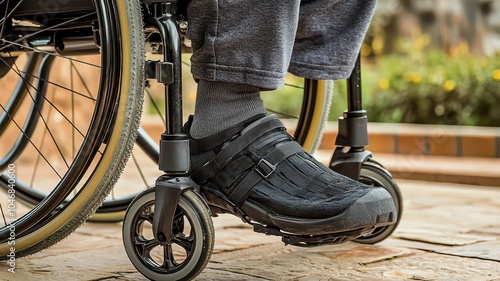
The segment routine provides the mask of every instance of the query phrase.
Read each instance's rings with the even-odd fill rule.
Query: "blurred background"
[[[363,64],[365,102],[371,121],[435,124],[494,126],[500,125],[500,37],[500,0],[379,0],[378,8],[362,50]]]
[[[390,122],[461,125],[496,126],[500,124],[500,0],[379,0],[378,8],[362,49],[362,75],[364,104],[369,113],[369,120],[373,122]],[[335,120],[344,109],[345,103],[336,101],[345,101],[345,87],[343,82],[339,81],[331,113],[331,120]]]

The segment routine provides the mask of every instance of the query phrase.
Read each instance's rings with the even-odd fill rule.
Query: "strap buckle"
[[[263,157],[258,163],[255,168],[256,172],[264,178],[264,179],[268,177],[275,171],[276,167],[276,165],[274,165],[265,159]]]

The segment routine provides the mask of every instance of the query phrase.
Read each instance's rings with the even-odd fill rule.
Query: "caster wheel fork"
[[[154,213],[155,199],[154,189],[148,189],[137,196],[130,205],[126,213],[123,224],[123,240],[126,252],[130,260],[136,269],[146,277],[152,280],[190,280],[196,277],[206,266],[213,250],[214,242],[214,230],[212,220],[204,202],[195,192],[188,190],[182,193],[174,216],[173,227],[174,238],[168,243],[161,243],[154,238],[152,226]]]

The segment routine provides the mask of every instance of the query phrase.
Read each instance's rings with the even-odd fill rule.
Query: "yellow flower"
[[[464,42],[461,42],[459,46],[459,50],[460,54],[468,54],[469,52],[469,46],[467,42],[466,41],[462,41]]]
[[[364,43],[363,44],[361,48],[361,56],[365,57],[371,54],[372,50],[370,46]]]
[[[500,69],[495,69],[492,74],[494,80],[496,81],[500,81]]]
[[[382,90],[386,90],[389,89],[390,85],[390,83],[388,79],[381,79],[379,82],[379,86]]]
[[[417,72],[412,72],[408,73],[405,73],[403,76],[403,78],[407,81],[411,82],[415,84],[419,84],[421,81],[422,80],[420,74]]]
[[[443,89],[444,87],[445,91],[450,92],[454,90],[456,86],[455,82],[451,80],[446,80],[444,84],[443,85]]]
[[[374,53],[380,53],[383,49],[384,45],[383,38],[380,36],[375,36],[373,39],[371,46],[372,49]]]
[[[421,78],[420,74],[415,72],[416,73],[412,73],[411,79],[411,83],[412,81],[415,85],[416,84],[420,83],[422,79]]]
[[[431,41],[431,37],[430,36],[426,34],[421,34],[423,35],[418,36],[414,42],[413,46],[415,51],[420,52],[422,52],[425,47],[428,46]]]

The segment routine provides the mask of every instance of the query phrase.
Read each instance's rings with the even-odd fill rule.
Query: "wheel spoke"
[[[139,235],[136,239],[135,244],[138,251],[142,258],[148,258],[150,257],[150,253],[152,249],[159,245],[159,243],[156,239],[147,240],[143,237]]]
[[[75,108],[74,95],[71,95],[71,124],[74,124],[75,122]],[[72,136],[72,143],[71,147],[72,155],[72,159],[76,158],[75,157],[75,130],[73,129],[71,130]],[[73,79],[74,79],[73,75],[72,66],[72,62],[70,62],[70,67],[69,71],[70,75],[70,88],[72,89],[74,88]]]
[[[51,30],[69,23],[80,20],[81,19],[95,14],[97,13],[93,12],[92,13],[73,18],[67,21],[59,23],[44,29],[34,32],[17,39],[16,41],[12,42],[11,42],[4,40],[4,42],[10,43],[0,48],[0,52],[1,51],[8,47],[12,46],[12,44],[17,44],[15,43],[21,42],[26,39],[34,36],[45,31]]]
[[[10,114],[9,117],[37,151],[38,153],[34,168],[35,170],[32,176],[30,187],[33,187],[34,176],[35,176],[37,167],[39,164],[40,157],[42,157],[57,175],[60,179],[62,177],[48,161],[41,152],[41,148],[44,144],[48,132],[52,140],[66,166],[69,167],[69,165],[61,150],[59,143],[55,138],[49,126],[51,112],[54,108],[72,127],[73,142],[75,137],[75,129],[82,138],[86,137],[78,127],[77,128],[75,123],[64,114],[61,111],[51,100],[44,95],[41,95],[43,99],[50,104],[48,116],[45,119],[41,114],[40,108],[37,107],[36,110],[40,118],[44,124],[45,129],[42,134],[41,145],[37,147],[22,130],[20,126],[16,122]],[[13,66],[11,69],[23,82],[32,100],[34,100],[34,97],[30,90],[31,89],[37,91],[37,87],[30,82],[24,79],[21,73],[28,75],[32,77],[67,90],[84,97],[94,101],[96,100],[85,95],[43,79],[36,75],[20,70],[16,62]],[[75,154],[74,144],[73,144],[73,159]],[[1,61],[6,64],[5,60],[0,57]],[[71,95],[72,100],[74,103],[74,95]],[[6,111],[4,107],[2,105],[2,110]],[[102,155],[102,153],[99,149],[98,153]],[[73,115],[72,117],[73,121],[75,119]],[[87,87],[87,91],[90,92]]]
[[[33,171],[29,187],[33,187],[36,174],[37,174],[37,171],[40,159],[40,154],[38,154],[34,165],[34,171]],[[46,137],[47,129],[45,129],[42,134],[40,146],[40,148],[44,146],[45,139]],[[48,112],[48,118],[50,121],[50,117],[52,112],[52,107],[49,107]]]
[[[73,90],[69,88],[53,82],[47,80],[32,74],[28,73],[25,73],[28,75],[32,77],[40,80],[49,84],[60,88],[77,95],[82,97],[94,101],[92,102],[96,102],[96,99],[92,97],[89,97],[83,94]],[[30,86],[34,88],[34,86],[28,83]],[[21,73],[23,73],[22,71]]]
[[[155,109],[155,110],[160,117],[164,125],[165,127],[166,125],[166,120],[162,113],[161,112],[158,105],[157,104],[153,98],[149,90],[146,87],[145,91],[149,98],[152,104]]]
[[[5,12],[4,18],[0,20],[0,24],[2,24],[5,20],[10,17],[13,13],[20,5],[23,1],[24,0],[20,0],[16,5],[17,6],[14,6],[10,12],[11,13],[7,13],[7,9]],[[2,27],[0,34],[0,39],[3,34],[4,30],[3,24]],[[9,3],[8,1],[6,5],[8,8]],[[6,1],[2,1],[0,4],[1,4]]]
[[[20,47],[24,49],[27,49],[37,53],[48,55],[56,57],[63,58],[69,60],[73,62],[77,62],[83,64],[98,68],[102,68],[98,65],[83,61],[73,58],[61,55],[57,53],[55,53],[44,51],[28,46],[4,39],[4,42]]]
[[[6,218],[3,210],[3,206],[2,205],[0,201],[0,209],[3,219],[5,227],[7,224]]]
[[[193,247],[194,241],[194,237],[185,237],[177,236],[173,238],[172,241],[180,246],[185,249],[187,253],[190,253]]]
[[[141,225],[144,221],[146,221],[152,224],[153,224],[153,214],[150,209],[151,208],[147,208],[147,210],[145,209],[140,213],[138,217],[138,221],[137,225]]]
[[[75,71],[83,85],[86,91],[91,98],[92,100],[96,101],[96,99],[92,94],[87,84],[84,80],[80,72],[77,67],[76,68],[73,61],[70,61],[71,66],[74,71]]]
[[[65,164],[67,168],[69,168],[69,164],[66,159],[52,132],[49,128],[48,123],[43,116],[41,112],[41,108],[37,106],[36,107],[35,107],[38,114],[45,127],[57,149],[61,158]],[[28,94],[31,98],[34,104],[37,105],[37,103],[34,96],[33,95],[30,90],[26,86]],[[14,65],[16,69],[15,72],[21,79],[23,79],[20,71],[16,63],[14,61]],[[37,93],[37,95],[41,95],[47,102],[48,100],[43,93]],[[39,91],[36,88],[31,85],[35,91]],[[29,84],[24,79],[25,84]],[[53,104],[49,102],[51,105]],[[54,104],[53,107],[55,108]]]
[[[168,245],[163,246],[164,250],[164,262],[162,266],[165,269],[171,269],[175,268],[177,264],[176,263],[173,254],[172,245],[170,244],[166,244]]]
[[[137,169],[144,184],[145,184],[146,188],[148,187],[148,183],[144,174],[134,154],[132,153],[131,157],[132,157],[134,163]]]
[[[46,157],[42,153],[29,137],[28,134],[27,136],[17,122],[13,119],[12,120],[13,124],[18,128],[23,135],[30,143],[33,147],[45,161],[54,172],[59,178],[60,179],[62,179],[62,177],[51,164]],[[6,112],[7,112],[5,108],[0,104],[0,107]],[[12,116],[9,116],[11,115],[7,113],[10,118],[12,118]]]
[[[182,219],[182,218],[184,214],[180,211],[178,210],[180,209],[177,209],[174,215],[173,220],[174,221]]]
[[[67,116],[62,113],[60,109],[57,108],[57,106],[43,95],[42,94],[43,99],[51,105],[69,124],[71,124],[74,129],[83,137],[84,137],[84,135],[81,131],[81,130],[76,127],[74,123],[71,122]],[[24,84],[37,91],[37,87],[22,78],[21,73],[23,72],[13,69],[14,73],[15,73],[23,80]],[[53,85],[58,86],[51,82],[40,78],[38,76],[27,73],[26,74],[32,77]],[[62,88],[71,92],[82,96],[88,98],[90,98],[82,94],[76,92],[72,90],[61,86],[61,88]],[[29,90],[26,86],[28,92],[32,99],[34,99]],[[4,61],[0,56],[0,60]],[[93,99],[91,100],[95,101],[97,100]],[[16,68],[17,69],[17,65]]]
[[[276,114],[282,117],[285,117],[297,119],[299,118],[299,116],[293,115],[286,113],[271,109],[266,107],[266,111]]]
[[[286,86],[295,88],[300,89],[304,89],[304,87],[302,86],[292,84],[288,83],[283,84]]]

